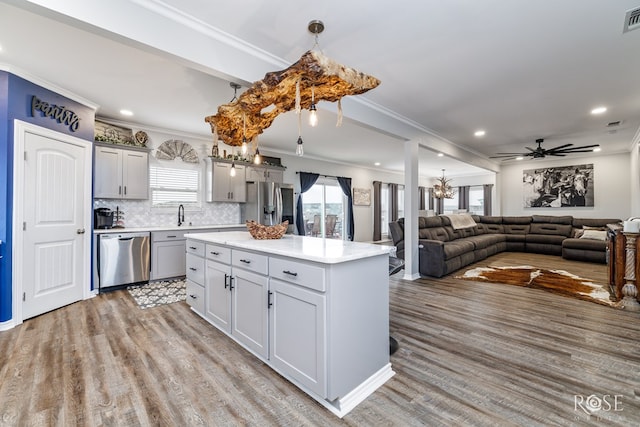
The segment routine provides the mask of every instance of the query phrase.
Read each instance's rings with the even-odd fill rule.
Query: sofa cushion
[[[506,224],[504,225],[503,226],[505,235],[506,234],[526,234],[530,232],[530,225],[518,224]]]
[[[502,216],[480,216],[479,219],[480,222],[486,224],[502,224]]]
[[[537,222],[533,222],[530,226],[529,233],[533,235],[555,235],[561,237],[571,237],[572,231],[572,226],[569,224],[564,225],[556,223]]]
[[[465,228],[454,230],[453,229],[454,238],[456,239],[470,237],[475,235],[475,227],[468,227],[470,228]]]
[[[486,234],[482,235],[472,236],[464,239],[471,242],[474,244],[475,249],[483,249],[496,244],[500,242],[504,242],[507,237],[503,234]]]
[[[530,216],[504,216],[503,219],[502,223],[505,224],[513,224],[526,225],[531,223],[532,221],[532,217]]]
[[[534,243],[556,245],[561,248],[562,243],[566,238],[564,235],[550,234],[528,234],[524,237],[527,244]]]
[[[474,248],[474,244],[466,239],[462,240],[457,240],[446,242],[444,245],[445,261],[462,255],[469,252],[473,252]]]
[[[487,223],[485,224],[484,224],[486,232],[489,233],[496,233],[503,234],[504,232],[504,226],[501,224]]]
[[[447,231],[445,227],[433,227],[429,228],[420,229],[420,239],[436,240],[444,242],[447,242],[451,240],[450,234]]]
[[[609,224],[616,224],[622,221],[618,219],[610,219],[588,218],[574,218],[572,224],[575,228],[598,227],[605,227]]]
[[[606,251],[607,242],[602,240],[582,239],[569,238],[564,240],[562,244],[562,248],[587,250],[602,251]]]
[[[532,215],[532,223],[547,223],[558,224],[571,225],[573,221],[573,216],[560,216],[538,215]]]
[[[588,229],[584,230],[583,231],[583,232],[579,239],[586,240],[594,240],[605,241],[607,236],[607,231],[603,230],[599,230]]]

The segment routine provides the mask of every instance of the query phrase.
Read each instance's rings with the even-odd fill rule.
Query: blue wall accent
[[[11,249],[12,243],[13,154],[13,143],[14,137],[13,120],[16,119],[49,129],[90,141],[94,141],[94,127],[95,113],[93,109],[7,72],[0,71],[0,121],[7,125],[0,128],[0,170],[6,171],[4,185],[0,185],[0,238],[3,242],[0,253],[3,257],[0,261],[0,323],[12,319],[12,273],[11,269],[12,259]],[[32,101],[34,96],[43,102],[65,108],[76,114],[79,119],[79,125],[75,131],[67,124],[45,115],[37,109],[32,116]],[[92,209],[91,201],[88,201],[86,209]]]

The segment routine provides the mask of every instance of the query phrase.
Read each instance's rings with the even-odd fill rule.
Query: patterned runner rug
[[[163,281],[155,282],[139,286],[131,286],[126,288],[141,309],[145,309],[186,300],[186,283],[184,279],[176,279],[178,280]]]

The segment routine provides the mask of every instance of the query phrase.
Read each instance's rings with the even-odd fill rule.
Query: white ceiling
[[[320,126],[302,128],[307,155],[373,167],[375,161],[385,170],[403,171],[403,140],[420,140],[420,176],[437,176],[444,167],[450,176],[473,175],[485,169],[499,170],[499,162],[487,158],[497,152],[520,152],[535,145],[535,138],[545,138],[546,149],[570,142],[577,145],[601,144],[603,154],[628,152],[640,124],[640,30],[622,33],[625,12],[640,5],[640,0],[564,0],[551,3],[538,0],[397,1],[386,7],[363,1],[243,0],[239,2],[212,2],[204,0],[114,0],[100,4],[78,0],[0,1],[0,63],[26,71],[99,105],[99,116],[211,137],[204,119],[233,97],[230,80],[247,85],[262,78],[266,72],[286,68],[314,45],[314,37],[306,30],[309,20],[322,19],[326,28],[319,38],[319,46],[328,57],[380,79],[383,83],[373,91],[344,101],[345,124],[336,129],[335,104],[320,103]],[[262,147],[292,154],[297,136],[297,123],[293,112],[280,116],[259,140]],[[603,116],[591,116],[590,109],[602,105],[609,107]],[[126,119],[118,114],[121,107],[134,111],[134,118]],[[482,138],[473,137],[473,131],[482,128],[488,133]],[[612,121],[623,121],[614,131],[606,125]],[[447,154],[444,158],[435,157],[437,150]]]

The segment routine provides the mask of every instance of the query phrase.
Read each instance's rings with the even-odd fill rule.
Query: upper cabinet
[[[148,150],[136,150],[96,144],[95,149],[94,188],[94,198],[129,199],[148,199],[149,190],[148,177]]]
[[[246,180],[254,182],[268,182],[283,183],[284,177],[284,172],[281,168],[262,166],[248,166],[246,173]]]
[[[235,176],[231,176],[231,169],[232,163],[227,161],[213,161],[210,159],[207,160],[206,188],[206,202],[246,202],[246,189],[245,166],[240,164],[235,163]]]

